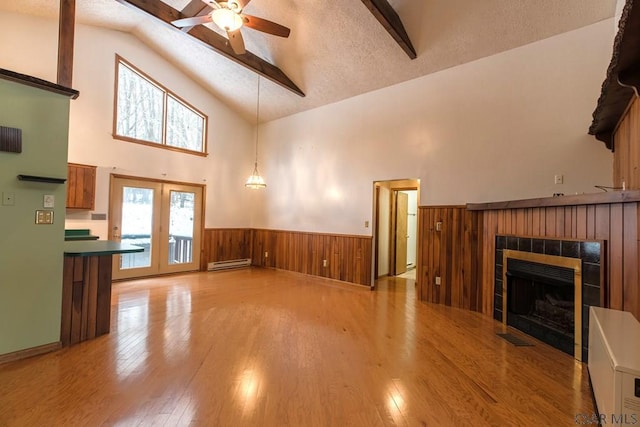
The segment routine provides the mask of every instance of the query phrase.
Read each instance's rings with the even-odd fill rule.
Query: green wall
[[[19,181],[15,176],[22,174],[65,178],[67,174],[67,159],[70,98],[65,96],[0,79],[0,126],[22,128],[22,154],[0,152],[0,193],[13,193],[15,197],[14,206],[6,206],[0,198],[0,355],[60,341],[60,329],[66,185]],[[43,208],[43,195],[55,195],[54,225],[35,225],[35,211]]]

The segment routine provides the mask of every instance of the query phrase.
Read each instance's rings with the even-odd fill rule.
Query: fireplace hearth
[[[508,325],[520,330],[581,360],[587,360],[588,336],[588,309],[589,305],[600,306],[601,242],[560,240],[510,236],[496,236],[496,267],[494,309],[494,318]]]

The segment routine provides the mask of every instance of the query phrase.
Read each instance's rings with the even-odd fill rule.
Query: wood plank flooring
[[[413,281],[399,278],[382,279],[377,290],[286,272],[258,268],[214,273],[199,273],[114,283],[111,334],[53,353],[0,366],[0,426],[102,426],[162,425],[231,426],[245,425],[312,426],[369,426],[388,425],[433,426],[574,426],[576,414],[594,413],[585,366],[563,353],[523,335],[517,335],[536,344],[530,347],[515,347],[496,335],[504,326],[478,313],[416,301]]]

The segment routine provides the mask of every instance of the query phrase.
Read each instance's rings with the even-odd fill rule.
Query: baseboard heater
[[[219,261],[208,263],[208,271],[217,271],[231,269],[242,268],[251,266],[251,259],[237,259],[235,260]]]
[[[601,424],[633,424],[640,423],[640,324],[631,313],[590,306],[588,369],[599,414]]]

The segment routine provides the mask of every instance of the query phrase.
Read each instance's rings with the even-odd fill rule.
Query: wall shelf
[[[57,184],[63,184],[66,182],[66,178],[62,178],[48,177],[41,176],[25,175],[21,174],[17,176],[18,180],[25,181],[37,182]]]

